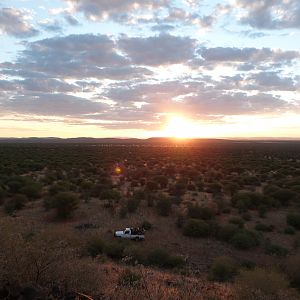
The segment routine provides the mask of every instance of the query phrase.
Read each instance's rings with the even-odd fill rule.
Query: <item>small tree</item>
[[[158,200],[156,206],[158,211],[161,216],[168,216],[170,214],[171,210],[171,206],[172,204],[170,198],[163,195],[161,195]]]
[[[205,237],[209,236],[210,232],[210,226],[205,222],[201,220],[193,219],[188,219],[183,228],[183,231],[184,235],[194,237]]]
[[[287,224],[294,227],[294,228],[299,229],[300,229],[300,214],[298,213],[289,213],[287,216]]]
[[[57,217],[61,219],[65,219],[71,216],[74,211],[78,208],[79,200],[77,196],[72,193],[66,192],[60,192],[51,200],[52,208],[56,209]]]
[[[236,299],[246,300],[259,299],[287,299],[294,300],[299,299],[297,293],[289,287],[289,283],[283,274],[273,270],[269,270],[258,268],[252,270],[242,271],[240,273],[236,280]]]
[[[209,273],[209,279],[214,281],[225,282],[231,280],[237,273],[237,264],[234,259],[224,256],[216,258],[211,267]]]

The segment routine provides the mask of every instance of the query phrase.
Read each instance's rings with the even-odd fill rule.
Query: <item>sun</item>
[[[196,125],[184,118],[180,116],[174,116],[169,119],[169,120],[164,131],[164,133],[166,136],[178,138],[193,138],[198,136],[199,132],[199,130]]]

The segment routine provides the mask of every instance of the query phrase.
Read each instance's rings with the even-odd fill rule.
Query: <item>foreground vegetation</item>
[[[0,298],[13,299],[20,296],[26,299],[74,299],[85,293],[94,299],[188,299],[299,299],[300,277],[300,143],[216,143],[210,142],[197,147],[133,146],[86,144],[56,145],[5,144],[0,147],[0,203],[2,207],[0,217]],[[141,243],[113,239],[113,231],[129,226],[142,227],[146,230],[146,241]]]

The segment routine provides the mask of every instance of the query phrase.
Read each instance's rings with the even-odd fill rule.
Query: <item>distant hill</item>
[[[216,144],[225,143],[225,144],[232,143],[251,143],[255,142],[260,143],[277,143],[296,142],[300,142],[300,139],[284,138],[265,138],[233,139],[196,138],[194,139],[180,139],[165,137],[154,137],[146,139],[130,138],[95,138],[89,137],[67,138],[48,137],[46,138],[31,137],[29,138],[0,138],[0,143],[11,143],[44,144],[48,143],[63,144],[86,144],[90,143],[95,144],[138,145],[194,145],[212,143],[218,143]]]

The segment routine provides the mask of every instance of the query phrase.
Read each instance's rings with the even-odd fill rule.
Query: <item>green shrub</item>
[[[156,205],[158,212],[161,216],[168,216],[170,214],[171,210],[172,203],[171,202],[170,198],[165,196],[161,195],[157,201]]]
[[[268,212],[267,206],[263,205],[259,205],[258,210],[258,214],[260,218],[265,218],[266,216],[267,210]]]
[[[256,267],[256,263],[254,261],[248,260],[242,260],[240,264],[240,265],[242,268],[250,270],[255,268]]]
[[[243,228],[244,226],[244,220],[238,217],[233,217],[229,219],[229,223],[237,225],[239,228]]]
[[[286,218],[287,222],[288,225],[292,226],[296,229],[300,230],[300,214],[298,213],[289,213]]]
[[[265,197],[261,194],[253,192],[239,192],[233,196],[231,200],[233,207],[239,208],[240,212],[244,212],[250,209],[256,208],[259,205],[268,203],[268,201],[266,197]]]
[[[121,196],[119,191],[107,188],[102,191],[101,190],[100,197],[100,198],[104,200],[116,200],[114,201],[120,200]]]
[[[280,189],[278,190],[273,192],[271,195],[275,200],[279,201],[281,205],[286,206],[297,196],[297,193],[288,189]]]
[[[125,269],[119,276],[118,280],[118,284],[122,286],[136,286],[140,285],[141,281],[141,275],[129,269]]]
[[[122,205],[119,211],[119,217],[122,219],[126,218],[128,210],[127,212],[127,206]]]
[[[180,256],[172,255],[171,255],[168,260],[166,266],[168,268],[180,268],[184,266],[185,264],[184,258]]]
[[[275,244],[267,243],[265,246],[265,253],[269,255],[275,256],[279,256],[283,257],[288,255],[289,251],[285,248],[281,246]]]
[[[28,179],[26,177],[20,176],[14,176],[10,178],[9,179],[6,184],[8,188],[10,193],[16,194],[20,193],[20,191],[26,184]]]
[[[177,217],[176,221],[176,225],[178,228],[182,228],[184,224],[185,220],[185,218],[183,214],[178,214]]]
[[[31,200],[37,199],[41,197],[41,193],[42,189],[41,185],[37,183],[30,183],[32,184],[28,184],[22,188],[21,187],[20,193],[24,194],[29,199],[33,199]]]
[[[146,263],[146,258],[144,249],[139,246],[135,245],[131,245],[125,248],[123,253],[126,258],[127,256],[127,262],[132,264],[139,263]]]
[[[126,246],[124,241],[114,241],[116,242],[111,242],[106,244],[104,247],[104,253],[109,257],[113,259],[120,259],[123,257],[123,253]]]
[[[231,213],[231,209],[229,207],[225,207],[222,212],[225,214],[230,214]]]
[[[141,223],[140,227],[145,230],[150,230],[152,227],[152,225],[149,221],[145,220]]]
[[[89,238],[86,245],[86,250],[89,256],[95,257],[98,255],[103,253],[104,247],[105,245],[102,239],[97,236],[93,236]]]
[[[52,198],[51,203],[51,207],[55,209],[56,209],[57,217],[61,219],[65,219],[71,216],[74,211],[78,208],[79,200],[77,196],[72,193],[68,192],[60,192]]]
[[[250,221],[252,218],[250,213],[246,212],[242,215],[242,218],[246,221]]]
[[[129,213],[132,213],[136,211],[139,206],[140,202],[140,200],[135,198],[132,198],[128,200],[127,203],[127,209]]]
[[[182,267],[185,263],[184,259],[182,257],[178,256],[170,255],[169,253],[162,249],[155,249],[149,253],[147,259],[147,263],[150,265],[156,266],[164,268],[173,268],[177,267],[178,268]]]
[[[284,233],[289,235],[293,235],[296,234],[296,231],[294,227],[290,226],[289,226],[285,228]]]
[[[188,211],[187,216],[192,219],[196,219],[209,220],[213,219],[215,216],[215,211],[208,207],[202,207],[198,205],[194,205],[190,204],[188,207]]]
[[[235,289],[236,299],[241,300],[252,300],[256,299],[277,300],[285,299],[294,300],[298,299],[297,296],[293,290],[289,288],[289,283],[284,275],[274,270],[264,269],[260,268],[256,268],[252,270],[241,270],[235,281]]]
[[[6,193],[2,187],[0,187],[0,204],[1,206],[6,195]]]
[[[158,249],[151,251],[148,255],[147,260],[148,264],[160,267],[165,267],[169,259],[169,254],[165,250],[159,249]]]
[[[293,242],[293,248],[296,250],[300,248],[300,237],[296,237]]]
[[[219,231],[217,236],[220,240],[224,241],[228,241],[227,242],[231,240],[235,233],[239,230],[237,226],[233,224],[227,224],[223,226],[222,226]]]
[[[237,268],[237,263],[232,258],[224,256],[215,259],[209,271],[209,277],[208,275],[209,280],[221,282],[226,282],[232,280],[232,278],[237,274],[238,266]]]
[[[255,226],[255,230],[265,232],[272,232],[274,230],[274,226],[272,225],[268,225],[261,223],[257,223]]]
[[[25,205],[28,200],[26,196],[21,194],[15,194],[12,198],[8,199],[4,202],[4,211],[8,214],[12,214],[14,211],[22,209]]]
[[[259,245],[260,244],[260,240],[257,234],[254,232],[247,230],[239,230],[239,231],[235,233],[231,240],[232,245],[236,248],[238,249],[245,250],[253,248]]]
[[[285,267],[285,271],[293,287],[298,289],[300,292],[300,256],[298,255],[294,255],[296,256],[290,256],[287,260]]]
[[[196,237],[205,237],[209,236],[210,232],[210,229],[209,225],[205,222],[201,220],[192,219],[188,219],[184,225],[183,228],[183,234],[187,236]]]

